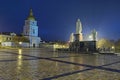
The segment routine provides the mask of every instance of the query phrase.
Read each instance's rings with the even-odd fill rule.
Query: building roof
[[[0,35],[17,35],[13,32],[0,32]]]
[[[4,35],[11,36],[24,36],[21,34],[17,34],[13,32],[0,32],[0,35]]]

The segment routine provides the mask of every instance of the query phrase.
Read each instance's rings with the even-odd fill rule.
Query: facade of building
[[[21,35],[16,35],[15,33],[9,32],[1,32],[0,35],[0,46],[4,47],[8,46],[6,47],[28,47],[29,45],[29,40]]]
[[[16,35],[15,33],[1,32],[0,35],[0,45],[3,46],[10,46],[14,45],[13,42],[13,36],[17,36]]]

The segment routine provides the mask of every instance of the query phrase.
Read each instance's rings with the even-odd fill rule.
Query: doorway
[[[33,48],[35,48],[35,43],[33,43]]]

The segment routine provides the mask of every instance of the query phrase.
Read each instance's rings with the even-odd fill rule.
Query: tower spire
[[[29,15],[27,19],[28,20],[35,20],[35,17],[33,16],[33,12],[31,7]]]
[[[33,16],[33,12],[31,7],[30,12],[30,16]]]

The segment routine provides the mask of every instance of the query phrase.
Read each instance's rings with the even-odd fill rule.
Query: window
[[[33,29],[33,34],[35,34],[35,29]]]
[[[9,39],[9,37],[6,37],[6,41],[10,40]]]
[[[11,42],[11,37],[9,39]]]

